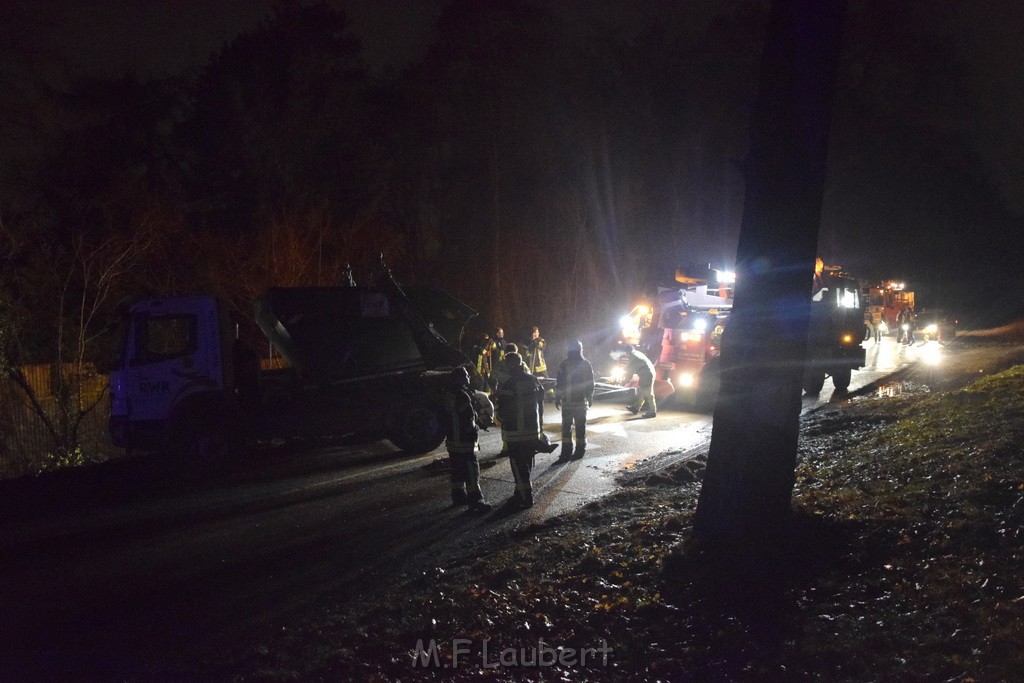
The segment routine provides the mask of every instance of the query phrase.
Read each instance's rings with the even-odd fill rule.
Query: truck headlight
[[[929,335],[933,335],[937,333],[937,324],[929,324],[924,329],[924,333]]]
[[[684,388],[688,388],[692,387],[696,384],[696,380],[695,376],[691,373],[682,373],[677,377],[678,386]]]

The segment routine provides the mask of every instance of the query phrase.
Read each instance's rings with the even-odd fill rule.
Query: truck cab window
[[[146,317],[136,322],[136,351],[133,364],[146,364],[186,355],[194,352],[196,348],[196,331],[197,325],[195,316],[189,315],[172,316]]]

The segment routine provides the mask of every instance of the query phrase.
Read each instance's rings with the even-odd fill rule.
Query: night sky
[[[832,129],[829,173],[818,250],[826,262],[839,263],[867,278],[904,278],[923,294],[925,304],[968,307],[987,301],[1005,311],[1024,311],[1020,219],[1024,212],[1024,60],[1018,39],[1024,29],[1024,4],[1013,2],[938,3],[922,0],[901,3],[853,1],[849,4]],[[22,0],[4,3],[2,37],[14,49],[4,49],[3,79],[20,85],[38,77],[57,85],[84,74],[113,78],[128,70],[143,80],[201,69],[220,46],[260,24],[273,3],[242,0],[169,2],[116,0],[84,2]],[[706,205],[689,224],[652,211],[651,219],[673,235],[659,257],[668,262],[710,261],[725,267],[734,249],[743,203],[739,159],[709,168],[698,188],[665,175],[663,187],[644,179],[646,193],[662,193],[666,205],[686,203],[697,193]],[[651,36],[681,27],[703,27],[745,3],[699,2],[552,2],[539,4],[560,20],[561,41],[570,42],[611,29],[640,53]],[[362,45],[362,55],[374,75],[394,73],[430,54],[445,3],[422,0],[369,0],[328,3],[345,11]],[[6,117],[4,176],[7,183],[16,164],[33,157],[30,139]],[[605,87],[614,88],[617,78],[645,79],[642,67],[626,75],[610,73]],[[715,63],[721,55],[687,56],[680,64]],[[746,141],[742,134],[722,144],[741,155]],[[629,135],[604,130],[618,148],[628,147]],[[664,88],[664,63],[649,85],[654,93]],[[693,111],[679,112],[678,127],[693,126]],[[623,163],[594,173],[628,173]],[[655,125],[643,136],[656,139],[660,131]],[[753,43],[746,46],[756,56],[761,45]],[[685,38],[674,43],[686,51]]]

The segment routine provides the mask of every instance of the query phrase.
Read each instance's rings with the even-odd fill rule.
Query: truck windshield
[[[135,352],[131,364],[136,365],[157,362],[193,353],[196,349],[196,337],[197,323],[195,315],[182,315],[150,316],[138,316],[134,321],[135,335]]]

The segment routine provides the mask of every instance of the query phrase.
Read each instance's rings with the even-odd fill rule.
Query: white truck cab
[[[230,350],[223,348],[227,340],[233,340],[232,329],[222,303],[210,296],[192,296],[144,300],[132,306],[127,316],[121,354],[109,380],[111,395],[110,433],[116,445],[125,448],[152,448],[159,444],[167,427],[184,406],[197,403],[222,403],[232,384]]]

